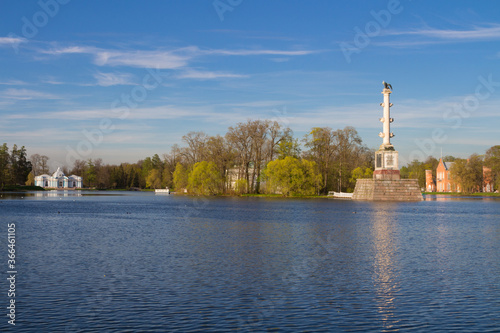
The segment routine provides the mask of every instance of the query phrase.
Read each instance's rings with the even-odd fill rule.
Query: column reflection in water
[[[400,290],[399,279],[399,273],[396,264],[397,245],[394,237],[397,230],[395,218],[395,205],[388,203],[381,203],[374,212],[374,216],[372,228],[372,237],[374,244],[373,252],[374,254],[373,269],[374,267],[373,276],[374,289],[376,296],[376,305],[380,314],[384,329],[392,329],[399,321],[394,318],[395,306],[395,300]]]

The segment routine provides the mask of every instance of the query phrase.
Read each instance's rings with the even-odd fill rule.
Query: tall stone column
[[[392,105],[390,102],[390,96],[392,88],[390,84],[383,82],[384,86],[382,93],[384,96],[384,102],[379,104],[383,107],[383,117],[378,119],[383,123],[383,131],[378,134],[384,140],[375,154],[375,169],[373,173],[373,179],[357,179],[352,199],[355,200],[386,201],[422,201],[423,197],[419,188],[419,184],[417,179],[400,179],[400,173],[398,165],[398,153],[394,148],[390,141],[394,134],[390,132],[390,124],[394,121],[390,116],[390,109]]]
[[[384,102],[379,104],[383,107],[383,117],[378,119],[383,123],[383,131],[378,134],[384,140],[375,155],[375,170],[373,176],[374,179],[385,180],[396,180],[400,179],[400,176],[398,164],[398,153],[389,140],[395,135],[390,130],[390,124],[395,120],[390,117],[390,109],[393,105],[390,101],[390,94],[393,92],[388,88],[384,88],[382,92],[384,96]]]
[[[390,103],[390,99],[391,89],[385,89],[381,92],[384,94],[384,102],[380,104],[383,108],[383,118],[380,118],[380,121],[383,122],[383,132],[379,133],[379,136],[383,138],[383,146],[386,147],[392,146],[390,142],[390,138],[391,138],[395,135],[390,132],[390,124],[395,120],[392,118],[390,118],[390,108],[393,105]]]

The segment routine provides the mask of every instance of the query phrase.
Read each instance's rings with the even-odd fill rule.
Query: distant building
[[[35,186],[39,186],[45,188],[82,188],[82,177],[76,176],[77,175],[66,176],[59,167],[56,172],[51,176],[46,174],[40,175],[35,177]]]
[[[429,192],[435,192],[436,190],[436,185],[433,178],[432,170],[425,170],[426,176],[426,191]]]
[[[483,192],[494,192],[494,185],[491,168],[489,168],[485,166],[483,166]]]
[[[227,170],[226,171],[226,179],[227,189],[230,190],[237,190],[237,182],[240,180],[246,180],[246,177],[243,166],[238,167],[234,165],[234,167]],[[252,181],[252,175],[254,171],[253,163],[251,163],[249,168],[248,170],[250,181],[251,183]],[[256,183],[256,178],[253,183],[253,187],[255,187]]]
[[[435,182],[432,176],[432,170],[426,170],[426,191],[431,192],[435,191],[438,192],[460,192],[460,184],[456,184],[451,177],[450,170],[454,162],[445,162],[440,159],[438,166],[436,170],[436,180]],[[477,191],[488,192],[494,192],[494,183],[492,178],[491,169],[487,167],[483,166],[483,184],[482,188],[478,188]]]
[[[458,186],[451,180],[450,170],[454,162],[444,162],[441,158],[436,170],[436,192],[457,192],[460,190],[460,186]]]

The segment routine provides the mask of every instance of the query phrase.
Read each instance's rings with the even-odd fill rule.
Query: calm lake
[[[0,240],[2,264],[2,310],[0,330],[8,329],[9,284],[7,270],[7,224],[15,224],[16,249],[15,306],[15,330],[21,332],[219,332],[230,331],[253,332],[280,332],[441,331],[500,332],[500,198],[471,198],[427,197],[425,201],[414,203],[376,203],[326,199],[204,198],[137,192],[84,192],[70,191],[16,194],[0,193]]]

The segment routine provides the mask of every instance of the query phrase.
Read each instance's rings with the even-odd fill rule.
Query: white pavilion
[[[40,175],[35,177],[35,186],[39,186],[45,188],[82,188],[82,177],[74,175],[68,176],[70,177],[66,176],[58,166],[58,168],[55,173],[51,176],[46,174]]]

